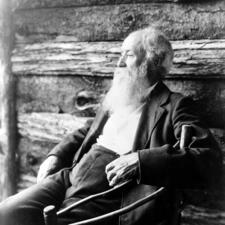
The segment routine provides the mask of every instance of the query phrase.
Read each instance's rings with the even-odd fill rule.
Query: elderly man
[[[117,218],[112,219],[106,224],[136,224],[141,225],[147,223],[153,225],[174,224],[174,216],[177,212],[174,206],[176,197],[175,188],[198,188],[206,186],[214,182],[220,171],[221,161],[221,153],[216,143],[209,132],[200,121],[193,108],[193,103],[191,99],[170,91],[160,80],[168,73],[172,64],[173,52],[170,43],[161,32],[153,28],[147,28],[131,33],[123,42],[121,54],[114,76],[112,87],[107,94],[94,121],[88,121],[86,126],[65,137],[50,153],[41,166],[38,176],[38,183],[32,187],[4,201],[0,206],[0,222],[9,225],[44,225],[42,213],[44,207],[51,204],[55,205],[57,209],[63,208],[85,197],[108,189],[127,180],[135,180],[132,185],[108,197],[103,197],[76,208],[58,218],[58,224],[63,225],[100,215],[124,206],[151,192],[163,185],[168,190],[159,198],[138,208],[131,212]],[[188,147],[184,149],[179,149],[179,143],[182,124],[191,125],[193,136]]]

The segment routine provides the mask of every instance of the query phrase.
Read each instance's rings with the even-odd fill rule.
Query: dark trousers
[[[39,183],[7,199],[0,204],[0,225],[44,225],[43,210],[47,205],[56,205],[57,210],[65,207],[72,203],[90,195],[109,189],[108,183],[105,172],[105,166],[119,156],[117,154],[107,149],[100,146],[94,145],[91,150],[87,153],[75,167],[70,169],[64,169],[50,176]],[[73,209],[64,215],[58,218],[58,225],[64,225],[78,221],[98,216],[117,209],[120,207],[121,196],[118,193],[107,197],[102,197],[100,198]],[[101,224],[118,224],[118,218],[116,218]]]

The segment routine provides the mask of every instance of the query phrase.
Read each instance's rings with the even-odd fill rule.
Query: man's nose
[[[126,67],[125,58],[124,56],[121,56],[118,61],[117,66],[118,67]]]

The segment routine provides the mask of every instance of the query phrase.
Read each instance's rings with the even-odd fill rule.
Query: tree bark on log
[[[16,31],[17,37],[21,40],[28,40],[31,42],[36,42],[57,39],[66,36],[74,40],[81,41],[108,41],[123,40],[130,32],[153,24],[157,25],[167,35],[170,40],[213,39],[220,39],[225,38],[225,26],[224,22],[225,12],[225,1],[219,1],[207,2],[191,4],[149,3],[96,6],[82,7],[50,8],[46,8],[31,10],[21,10],[16,13]]]
[[[121,42],[75,42],[64,37],[60,40],[42,42],[30,44],[26,42],[17,44],[13,54],[13,72],[17,75],[74,75],[95,76],[112,77],[116,64],[120,54]],[[174,61],[174,65],[170,73],[166,78],[176,79],[192,79],[225,78],[225,39],[219,40],[199,40],[173,41],[172,44],[175,54]]]
[[[195,1],[197,0],[53,0],[55,1],[49,0],[13,0],[13,4],[15,9],[23,9],[23,10],[44,8],[48,8],[59,7],[57,8],[64,7],[76,7],[95,6],[114,5],[125,4],[146,3],[168,3],[189,4],[200,4],[206,4],[210,1],[201,0]],[[224,0],[212,0],[212,2],[215,2],[222,1]]]
[[[57,143],[67,134],[73,131],[82,127],[85,123],[89,117],[78,117],[68,114],[46,113],[32,113],[30,114],[20,114],[19,117],[19,131],[21,136],[26,137],[27,137],[33,140],[48,141],[56,144]]]
[[[58,112],[71,113],[76,115],[93,116],[100,100],[109,89],[110,83],[120,52],[121,42],[74,42],[68,39],[64,39],[60,41],[29,44],[22,43],[16,45],[13,57],[13,72],[19,77],[18,90],[18,106],[20,112]],[[209,126],[219,127],[224,126],[225,116],[225,63],[225,39],[217,40],[176,41],[172,42],[175,54],[174,65],[170,74],[165,77],[165,81],[172,90],[178,92],[191,96],[199,102],[201,110],[200,112]],[[88,98],[86,93],[90,93]]]
[[[82,7],[87,6],[106,5],[112,5],[136,3],[148,3],[152,2],[159,3],[173,3],[182,2],[182,0],[55,0],[53,1],[49,0],[45,1],[41,0],[13,0],[15,10],[16,9],[31,9],[44,8],[63,7]]]
[[[19,121],[18,126],[21,137],[25,137],[34,140],[50,142],[54,144],[58,143],[64,136],[73,131],[82,127],[88,119],[92,117],[80,117],[68,114],[46,113],[25,113],[23,114],[19,114]],[[224,153],[225,151],[225,141],[224,130],[220,128],[211,128],[211,131],[223,148]]]
[[[17,102],[18,111],[21,113],[42,112],[63,113],[67,113],[78,116],[86,117],[95,115],[96,111],[106,92],[108,91],[111,84],[111,79],[99,77],[77,76],[38,76],[33,75],[31,76],[19,76],[18,79]],[[224,128],[225,120],[225,80],[217,79],[190,79],[192,78],[184,80],[178,79],[163,80],[171,90],[175,92],[179,92],[187,96],[191,96],[197,103],[199,112],[202,117],[203,121],[205,121],[209,127],[217,127]],[[89,92],[91,96],[84,94]]]
[[[1,144],[3,152],[3,169],[1,175],[1,191],[2,189],[1,197],[4,198],[13,194],[16,192],[17,177],[16,174],[16,160],[17,138],[17,131],[16,108],[16,99],[15,95],[16,93],[15,86],[16,88],[15,76],[13,76],[11,69],[11,52],[13,48],[13,41],[14,37],[13,30],[13,21],[10,2],[9,0],[0,0],[0,62],[1,94]]]

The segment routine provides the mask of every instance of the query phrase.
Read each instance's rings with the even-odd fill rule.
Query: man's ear
[[[163,64],[163,57],[159,57],[156,53],[150,54],[152,53],[148,54],[146,58],[148,67],[147,70],[149,75],[150,73],[151,77],[151,81],[156,81],[162,79],[162,78],[166,72],[164,67]]]
[[[149,65],[153,66],[154,65],[156,67],[160,66],[161,61],[160,60],[160,59],[157,54],[148,52],[146,55],[146,58]]]
[[[161,66],[165,69],[166,73],[170,73],[169,72],[173,64],[173,60],[172,59],[169,55],[165,55],[164,58],[163,62],[162,62]]]
[[[140,48],[138,52],[136,52],[137,60],[137,66],[139,66],[144,62],[142,61],[146,60],[146,54],[147,54],[145,50],[141,49]]]

